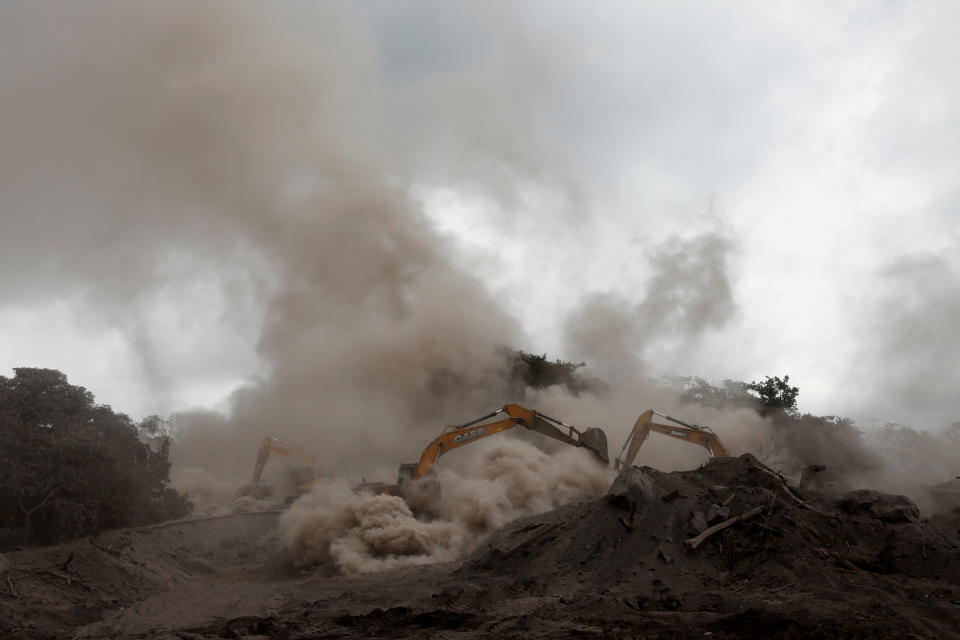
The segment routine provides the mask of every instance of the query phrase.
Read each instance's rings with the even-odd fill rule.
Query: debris
[[[836,518],[836,515],[827,513],[809,505],[809,504],[798,497],[794,494],[790,490],[782,476],[770,470],[763,466],[759,466],[760,470],[777,479],[780,484],[780,488],[790,497],[794,500],[801,506],[820,514],[830,518]]]
[[[801,478],[799,484],[799,489],[808,489],[814,476],[827,468],[823,465],[810,465],[802,470]]]
[[[701,544],[712,535],[733,525],[753,517],[761,513],[765,510],[765,506],[758,506],[744,513],[740,514],[721,523],[711,527],[696,537],[686,540],[686,543],[690,545],[692,549],[696,549]]]
[[[625,519],[622,515],[619,519],[620,523],[629,531],[633,531],[634,527],[634,520],[636,513],[636,504],[631,504],[629,515]]]
[[[706,517],[707,522],[712,524],[730,517],[730,507],[722,507],[715,504],[711,504],[707,512]]]
[[[72,577],[68,575],[52,570],[45,570],[45,573],[65,580],[66,584],[71,585],[74,581],[81,587],[85,590],[89,591],[92,588],[82,580],[77,577]]]
[[[846,493],[837,503],[845,512],[852,513],[863,511],[868,511],[882,520],[889,522],[902,522],[919,523],[919,511],[916,505],[904,496],[883,494],[877,491],[866,489],[860,489]]]
[[[673,564],[673,557],[664,549],[662,545],[658,545],[657,550],[662,559],[668,564]]]
[[[698,535],[707,529],[709,525],[707,519],[701,511],[695,511],[691,518],[691,525]]]

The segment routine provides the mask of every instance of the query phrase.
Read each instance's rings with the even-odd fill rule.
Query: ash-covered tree
[[[826,475],[835,479],[846,474],[865,473],[876,469],[880,464],[879,458],[864,442],[863,435],[852,420],[834,416],[817,416],[799,412],[797,404],[800,389],[789,384],[790,377],[766,376],[763,382],[753,381],[749,383],[730,380],[714,385],[701,378],[685,379],[685,388],[681,396],[682,402],[722,409],[747,408],[768,419],[769,433],[762,452],[767,461],[795,471],[812,464],[826,465],[828,470]]]
[[[513,361],[511,375],[512,380],[535,389],[540,389],[556,385],[562,385],[575,395],[587,390],[595,389],[602,386],[599,380],[583,377],[577,371],[586,366],[585,362],[573,363],[557,359],[551,361],[546,354],[538,355],[519,350],[512,353]]]
[[[753,381],[749,383],[727,379],[723,380],[719,385],[714,385],[700,377],[684,378],[684,388],[680,399],[687,404],[696,404],[717,408],[750,408],[765,416],[781,412],[794,417],[798,416],[797,407],[798,387],[788,385],[790,378],[788,374],[783,378],[766,376],[763,382]]]
[[[726,379],[715,385],[700,377],[682,378],[683,388],[680,398],[684,404],[696,404],[716,408],[734,408],[745,407],[756,408],[756,397],[748,393],[749,385],[743,382]]]
[[[71,385],[63,373],[49,369],[17,368],[12,378],[0,376],[0,507],[4,516],[0,526],[5,541],[48,542],[89,534],[104,528],[143,524],[183,515],[189,511],[189,502],[169,486],[168,444],[162,440],[153,448],[141,441],[137,428],[127,416],[95,403],[93,394],[82,387]]]

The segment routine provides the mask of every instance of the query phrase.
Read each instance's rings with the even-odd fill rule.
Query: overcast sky
[[[358,125],[346,152],[387,158],[382,173],[399,184],[440,234],[454,262],[481,279],[499,306],[523,328],[520,348],[589,362],[599,375],[618,375],[618,351],[629,351],[651,376],[676,374],[747,380],[789,373],[806,411],[936,427],[960,420],[960,224],[960,88],[957,2],[875,2],[328,3],[270,2],[270,23],[223,21],[215,43],[190,22],[236,11],[226,2],[195,17],[183,2],[179,12],[88,2],[89,12],[54,2],[33,10],[4,2],[0,13],[0,375],[17,366],[51,366],[134,418],[194,406],[217,406],[242,381],[263,373],[261,333],[276,272],[255,246],[222,251],[231,240],[218,228],[203,227],[204,240],[169,232],[193,224],[190,198],[158,201],[148,214],[101,226],[97,207],[151,197],[151,187],[128,187],[143,176],[125,168],[142,147],[103,141],[138,138],[133,110],[167,109],[173,118],[192,90],[174,77],[135,69],[138,61],[229,53],[230,71],[258,89],[207,105],[210,118],[233,117],[233,100],[296,101],[290,112],[309,120],[313,108]],[[320,134],[264,125],[237,153],[256,155],[332,144]],[[270,176],[286,198],[314,186],[318,178],[300,176],[294,159]],[[335,94],[302,101],[284,82],[310,84],[314,77],[333,78]],[[175,151],[156,159],[159,137],[150,148],[152,166],[178,167]],[[590,329],[617,335],[598,347]],[[200,141],[209,125],[191,120]],[[246,186],[225,181],[217,188],[241,191]],[[90,99],[60,106],[89,90]],[[111,112],[98,113],[108,96]]]

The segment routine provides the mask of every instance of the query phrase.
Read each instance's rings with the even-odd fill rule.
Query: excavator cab
[[[401,486],[413,481],[414,474],[417,467],[417,463],[401,463],[399,467],[397,484]]]

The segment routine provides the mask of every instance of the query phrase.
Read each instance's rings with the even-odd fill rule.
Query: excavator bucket
[[[607,440],[605,433],[601,428],[592,427],[585,430],[580,437],[580,445],[587,448],[605,464],[609,463]]]

